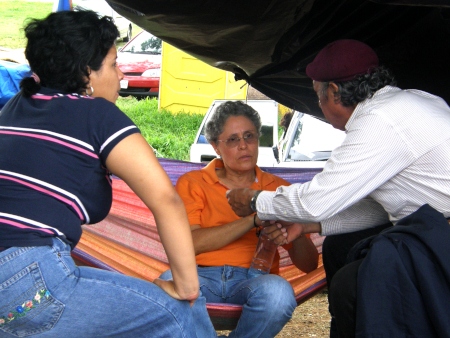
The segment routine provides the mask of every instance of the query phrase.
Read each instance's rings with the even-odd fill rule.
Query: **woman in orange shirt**
[[[226,196],[228,190],[236,188],[249,188],[257,190],[275,190],[278,186],[290,184],[281,178],[262,171],[257,165],[259,140],[261,125],[259,114],[251,107],[239,101],[228,101],[219,106],[206,127],[206,138],[221,158],[212,161],[203,169],[187,173],[179,178],[176,188],[186,207],[193,237],[201,291],[209,303],[226,303],[243,305],[242,314],[235,330],[230,333],[229,337],[274,337],[284,326],[291,317],[296,305],[294,293],[290,284],[284,279],[277,275],[279,267],[279,256],[277,251],[270,274],[258,274],[255,278],[248,272],[257,243],[256,226],[261,226],[261,221],[254,215],[240,217],[235,214],[229,205]],[[309,237],[303,235],[286,247],[294,264],[305,273],[316,269],[318,262],[318,252]],[[160,277],[166,279],[172,278],[169,270]],[[280,229],[278,235],[284,235]]]

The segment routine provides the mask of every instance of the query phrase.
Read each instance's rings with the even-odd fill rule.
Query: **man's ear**
[[[340,97],[339,88],[336,83],[332,82],[330,82],[328,88],[328,94],[329,98],[331,93],[334,99],[334,103],[336,104],[340,103]]]

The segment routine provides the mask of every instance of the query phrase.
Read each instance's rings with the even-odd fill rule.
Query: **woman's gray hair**
[[[219,135],[222,134],[225,124],[229,117],[234,116],[242,116],[248,118],[252,122],[256,129],[259,137],[261,133],[261,127],[262,123],[258,112],[254,109],[248,105],[240,101],[226,101],[218,106],[206,126],[205,133],[206,140],[210,143],[217,143]]]

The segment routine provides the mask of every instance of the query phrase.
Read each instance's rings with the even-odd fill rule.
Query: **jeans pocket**
[[[64,304],[59,301],[52,296],[46,287],[39,265],[35,262],[9,278],[0,284],[0,330],[8,333],[17,337],[25,337],[41,333],[52,329],[59,319],[64,309]]]

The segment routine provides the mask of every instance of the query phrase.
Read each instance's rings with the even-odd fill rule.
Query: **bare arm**
[[[312,271],[316,269],[318,265],[318,259],[319,255],[317,249],[314,244],[309,237],[305,236],[300,236],[292,242],[292,247],[288,251],[288,252],[293,263],[296,267],[302,271],[307,273]]]
[[[174,285],[173,289],[168,283],[157,283],[172,296],[179,299],[192,300],[197,299],[199,292],[199,286],[192,237],[185,209],[181,199],[176,192],[169,178],[155,156],[152,149],[140,134],[133,134],[124,139],[114,147],[107,158],[106,165],[111,172],[124,180],[141,199],[152,212],[155,218],[160,237],[168,257],[173,276]]]
[[[194,244],[195,252],[196,255],[206,252],[217,250],[234,241],[241,237],[250,230],[254,228],[253,214],[223,225],[212,227],[201,228],[200,225],[192,225],[191,227]]]

